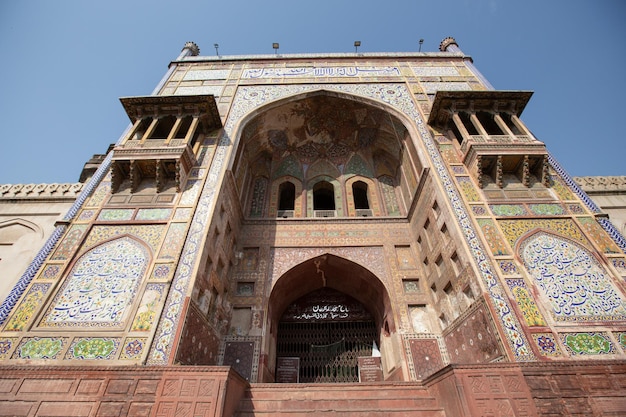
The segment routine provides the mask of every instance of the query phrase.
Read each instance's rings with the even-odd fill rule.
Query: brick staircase
[[[444,410],[426,388],[418,383],[391,382],[387,383],[337,384],[252,384],[240,402],[236,417],[306,417],[318,416],[371,417],[446,417]]]

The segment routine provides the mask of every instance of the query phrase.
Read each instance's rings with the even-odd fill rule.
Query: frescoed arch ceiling
[[[396,166],[400,164],[401,140],[405,135],[406,129],[400,121],[390,114],[373,106],[360,102],[328,95],[320,94],[288,102],[270,109],[258,115],[247,124],[242,136],[248,161],[254,161],[271,155],[271,165],[276,168],[287,157],[294,157],[305,167],[321,159],[326,159],[336,166],[344,166],[356,152],[367,161],[375,165],[373,159],[382,157],[387,161],[394,161]]]

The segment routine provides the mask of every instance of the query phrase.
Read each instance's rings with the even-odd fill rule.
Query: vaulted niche
[[[285,99],[259,109],[242,127],[238,149],[232,168],[240,196],[242,209],[246,217],[263,218],[402,216],[406,214],[421,168],[406,127],[391,111],[379,103],[327,91],[319,91]],[[267,187],[260,187],[259,178],[269,178]]]

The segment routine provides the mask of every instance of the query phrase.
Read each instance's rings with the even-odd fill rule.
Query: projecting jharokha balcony
[[[436,95],[429,118],[430,125],[445,132],[448,137],[458,140],[462,161],[476,177],[478,184],[482,187],[487,183],[494,183],[499,189],[503,187],[505,176],[516,176],[521,184],[527,187],[536,179],[545,186],[549,186],[548,165],[548,156],[545,144],[537,140],[519,118],[533,92],[519,91],[439,91]]]
[[[179,192],[196,160],[196,155],[204,137],[212,131],[222,126],[213,95],[202,96],[155,96],[122,98],[121,101],[133,125],[125,137],[122,143],[114,148],[112,170],[112,191],[117,192],[124,181],[129,183],[130,192],[136,192],[143,180],[153,182],[158,193],[170,183],[174,183]]]

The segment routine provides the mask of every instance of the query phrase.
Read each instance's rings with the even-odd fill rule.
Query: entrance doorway
[[[358,382],[358,357],[372,356],[374,345],[378,345],[378,334],[373,316],[360,302],[341,292],[330,288],[322,288],[311,292],[292,303],[284,312],[278,324],[277,347],[277,358],[299,358],[299,382],[330,382],[334,383],[349,382]]]

